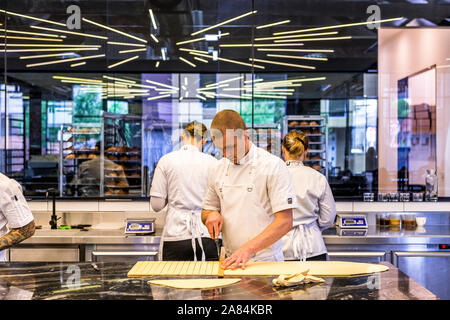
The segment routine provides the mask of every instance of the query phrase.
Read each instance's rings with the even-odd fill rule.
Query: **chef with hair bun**
[[[322,236],[322,231],[333,224],[336,214],[336,207],[332,192],[325,176],[316,170],[303,165],[303,161],[306,156],[309,142],[307,137],[303,132],[296,130],[291,130],[284,138],[282,144],[282,152],[289,172],[291,176],[296,198],[299,206],[293,209],[293,228],[283,238],[283,251],[285,260],[327,260],[327,251]]]

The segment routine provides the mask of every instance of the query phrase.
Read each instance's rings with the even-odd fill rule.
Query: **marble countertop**
[[[325,283],[313,285],[304,285],[276,290],[271,283],[272,277],[243,277],[241,281],[228,287],[204,290],[191,290],[173,289],[147,284],[148,280],[153,278],[128,278],[127,273],[135,263],[72,263],[0,263],[0,299],[50,300],[125,299],[176,300],[317,300],[437,300],[436,296],[389,263],[382,262],[390,268],[388,271],[368,276],[350,277],[325,277]]]

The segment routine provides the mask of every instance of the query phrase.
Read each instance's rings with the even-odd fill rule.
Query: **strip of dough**
[[[242,280],[241,279],[233,278],[225,278],[223,279],[180,279],[156,280],[152,280],[148,281],[148,284],[180,289],[208,289],[228,286],[236,283]]]

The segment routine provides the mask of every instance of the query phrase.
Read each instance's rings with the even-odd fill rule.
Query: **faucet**
[[[50,193],[52,196],[52,212],[51,219],[49,222],[51,229],[57,229],[57,220],[61,219],[60,218],[60,217],[58,218],[56,214],[56,192],[57,190],[53,188],[49,188],[51,189],[48,189],[46,195],[46,197],[47,199]]]

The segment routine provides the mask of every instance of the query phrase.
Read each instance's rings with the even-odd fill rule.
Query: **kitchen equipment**
[[[399,200],[399,193],[389,193],[389,201],[394,202],[398,202]]]
[[[340,228],[368,228],[367,216],[363,215],[358,215],[342,214],[338,214],[337,221],[337,226]]]
[[[223,278],[224,276],[224,271],[225,271],[222,267],[222,265],[225,259],[225,250],[223,246],[221,249],[219,261],[219,267],[218,276],[219,278]]]
[[[426,217],[416,217],[416,223],[418,227],[423,227],[425,225],[426,221]]]
[[[425,179],[426,187],[425,197],[425,201],[437,201],[438,199],[438,179],[436,174],[436,170],[432,169],[427,169],[427,174]]]
[[[218,258],[220,259],[220,255],[221,253],[220,248],[220,244],[218,236],[217,238],[213,229],[213,233],[214,241],[216,246]]]
[[[124,233],[127,234],[150,234],[155,232],[155,218],[127,218],[126,220]]]
[[[378,226],[383,227],[389,226],[389,218],[387,213],[377,213],[376,216],[376,221]]]
[[[374,200],[374,193],[364,193],[363,196],[363,201],[368,202],[373,202]]]
[[[363,237],[367,236],[368,230],[367,228],[363,229],[345,229],[337,228],[337,232],[339,236],[344,237]]]
[[[224,276],[268,276],[286,274],[293,274],[308,270],[310,275],[319,276],[347,276],[368,274],[386,271],[389,267],[379,264],[360,263],[337,261],[251,261],[246,264],[246,269],[238,268],[234,270],[228,269],[224,271]],[[138,261],[128,273],[128,277],[170,276],[217,276],[219,269],[219,261]]]
[[[389,201],[389,193],[378,193],[378,201],[381,202],[385,202]]]
[[[422,202],[423,200],[423,193],[421,192],[416,192],[418,193],[413,193],[413,202]]]
[[[416,225],[416,215],[414,214],[405,214],[403,215],[402,216],[402,226],[406,229],[408,230],[415,229]]]
[[[400,193],[400,201],[405,202],[409,202],[410,200],[410,194],[408,193]]]
[[[399,214],[394,213],[389,215],[389,222],[390,226],[395,227],[400,227],[401,225],[401,218]]]

